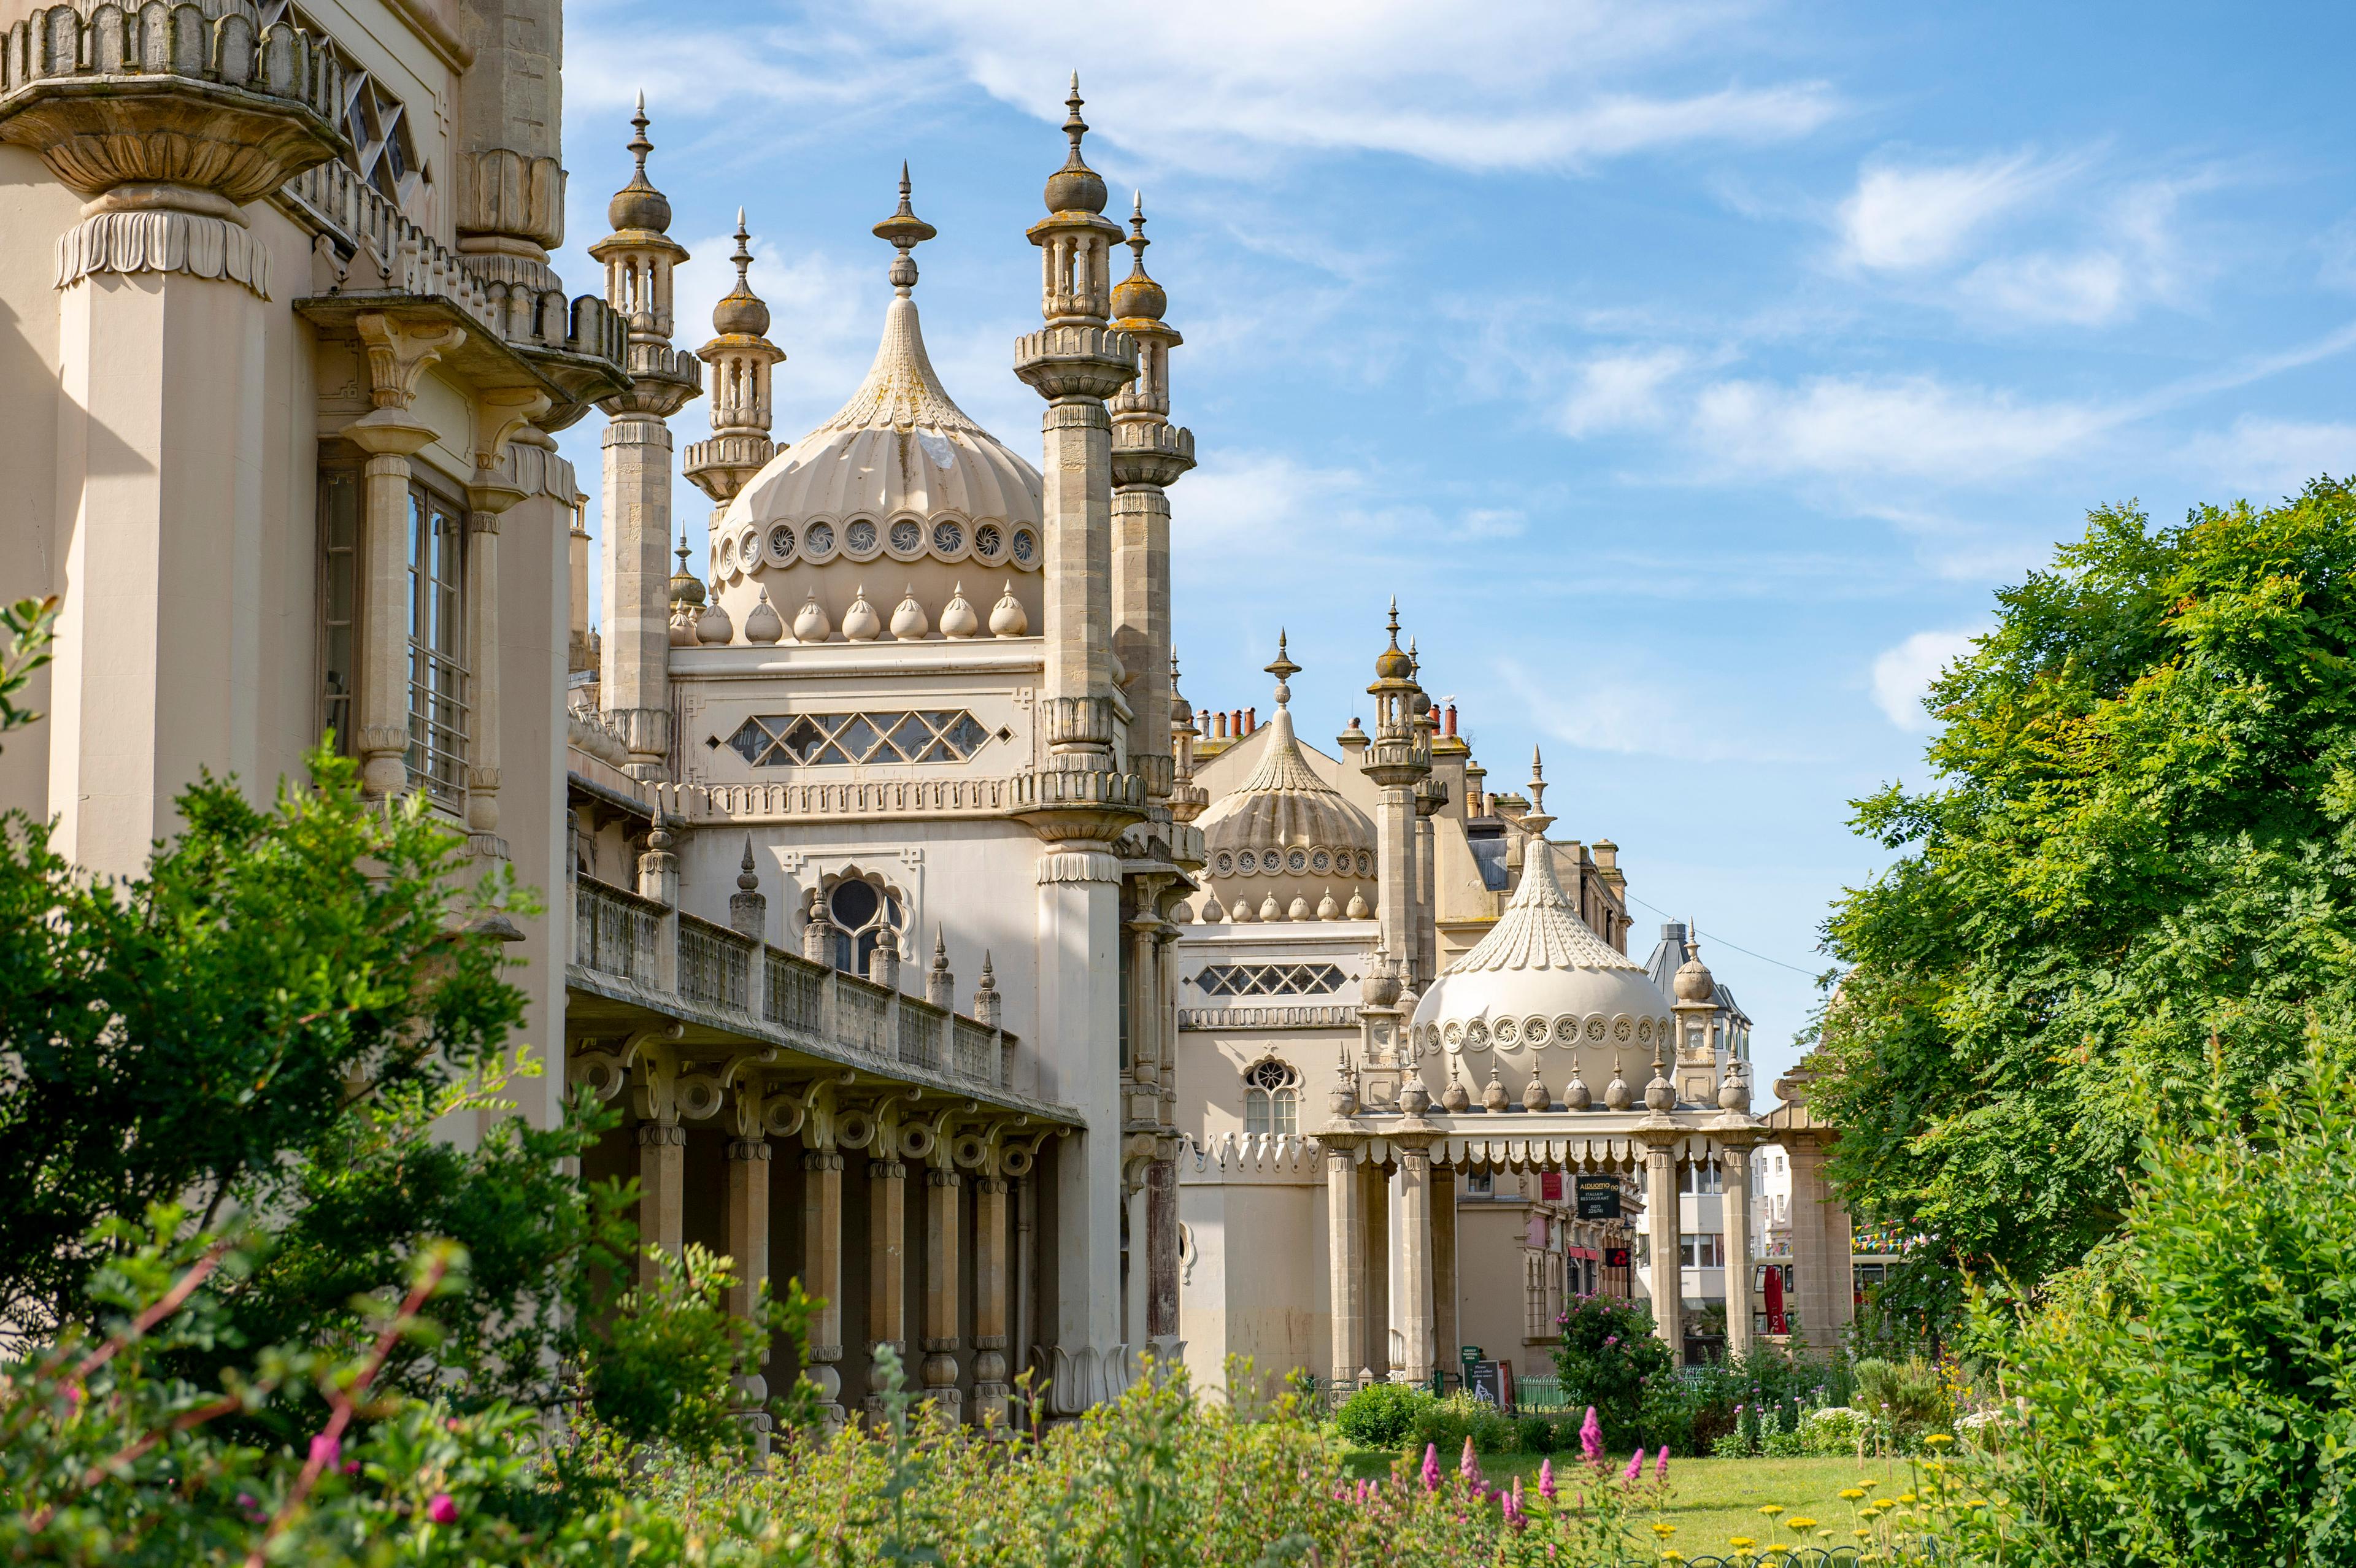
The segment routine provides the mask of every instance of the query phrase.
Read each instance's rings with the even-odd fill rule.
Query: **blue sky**
[[[777,436],[796,440],[854,387],[880,329],[889,249],[871,237],[906,157],[919,213],[941,230],[918,254],[927,343],[954,395],[1009,443],[1035,455],[1040,402],[1010,374],[1012,338],[1037,322],[1037,254],[1022,236],[1058,162],[1066,74],[1081,70],[1094,166],[1147,199],[1153,269],[1188,339],[1173,364],[1177,418],[1195,432],[1202,465],[1173,491],[1183,687],[1200,709],[1269,705],[1264,665],[1289,627],[1303,733],[1324,743],[1362,704],[1387,598],[1396,592],[1434,692],[1454,696],[1494,789],[1517,784],[1542,744],[1558,836],[1616,839],[1647,935],[1663,911],[1698,918],[1708,959],[1755,1015],[1762,1066],[1780,1071],[1812,1004],[1825,908],[1882,859],[1847,830],[1847,801],[1893,778],[1922,784],[1921,688],[1990,613],[1991,593],[2079,530],[2087,507],[2135,496],[2163,520],[2202,500],[2281,496],[2315,471],[2356,469],[2345,386],[2356,330],[2355,114],[2328,72],[2356,30],[2341,6],[1787,5],[1620,0],[1074,5],[1004,0],[844,0],[821,7],[574,0],[566,39],[567,281],[588,288],[606,196],[626,177],[629,100],[642,88],[682,244],[681,344],[703,340],[741,203],[780,347]],[[600,420],[562,438],[594,492]],[[699,548],[709,504],[682,481],[676,502]],[[681,446],[706,429],[700,402],[673,421]]]

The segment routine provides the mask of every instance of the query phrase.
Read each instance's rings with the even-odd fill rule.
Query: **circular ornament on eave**
[[[993,523],[981,523],[975,528],[972,549],[975,559],[990,563],[995,563],[1002,559],[1005,551],[1005,536],[1003,528]]]
[[[1451,1021],[1444,1025],[1442,1034],[1446,1049],[1452,1051],[1460,1050],[1463,1038],[1463,1028],[1459,1022]]]
[[[886,534],[888,552],[896,560],[908,562],[925,552],[926,536],[923,525],[912,517],[902,517],[891,523]]]
[[[1653,1019],[1648,1017],[1640,1019],[1636,1022],[1636,1037],[1639,1042],[1649,1042],[1652,1038],[1654,1030]]]
[[[1520,1039],[1520,1029],[1517,1021],[1509,1016],[1495,1020],[1493,1031],[1497,1044],[1502,1047],[1512,1047],[1518,1043]]]
[[[935,521],[931,530],[931,544],[934,554],[941,559],[953,561],[964,559],[968,549],[967,532],[962,523],[951,517]]]
[[[836,527],[831,521],[821,519],[809,523],[805,530],[803,548],[805,558],[815,562],[826,560],[835,554],[840,538]]]
[[[1033,529],[1026,527],[1015,528],[1012,538],[1011,549],[1015,564],[1026,570],[1036,568],[1040,560],[1040,549],[1038,535]]]
[[[857,518],[849,522],[844,528],[842,549],[847,558],[862,562],[873,560],[882,549],[882,536],[874,521],[865,518]]]
[[[1522,1032],[1526,1040],[1534,1047],[1543,1047],[1548,1043],[1551,1036],[1548,1021],[1544,1016],[1534,1015],[1523,1021]]]
[[[1634,1034],[1634,1021],[1627,1015],[1622,1014],[1613,1019],[1612,1029],[1613,1038],[1618,1041],[1624,1044],[1631,1040]]]
[[[779,524],[768,529],[766,559],[773,564],[784,565],[792,559],[797,542],[794,531],[789,525]]]

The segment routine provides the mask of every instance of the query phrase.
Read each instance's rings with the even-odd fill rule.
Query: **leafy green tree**
[[[2328,478],[2278,507],[2202,507],[2179,527],[2157,528],[2132,508],[2096,511],[2083,538],[1999,598],[1999,623],[1935,683],[1926,702],[1944,725],[1928,750],[1938,784],[1917,794],[1894,785],[1856,805],[1858,829],[1902,854],[1879,880],[1845,896],[1826,924],[1827,949],[1848,968],[1821,1017],[1811,1104],[1842,1129],[1830,1173],[1854,1207],[1926,1238],[1880,1297],[1885,1310],[1951,1321],[1969,1272],[2000,1270],[2027,1285],[2072,1265],[2118,1227],[2146,1113],[2176,1117],[2211,1089],[2246,1102],[2289,1072],[2308,1020],[2345,993],[2356,915],[2356,496]]]

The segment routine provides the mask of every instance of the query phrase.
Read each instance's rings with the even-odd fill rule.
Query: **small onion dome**
[[[630,182],[610,199],[608,213],[610,226],[615,231],[641,230],[665,233],[673,217],[667,197],[648,181],[645,161],[654,146],[645,133],[649,122],[645,111],[644,95],[640,91],[632,123],[636,133],[627,147],[636,156],[636,168]]]
[[[1414,660],[1398,645],[1398,619],[1395,597],[1391,603],[1388,625],[1389,640],[1387,647],[1377,656],[1375,668],[1379,680],[1402,680],[1411,677],[1414,668]]]
[[[706,593],[703,583],[693,575],[687,564],[689,549],[683,534],[677,550],[680,564],[669,582],[669,599],[672,605],[685,604],[700,606],[705,603]]]
[[[1676,973],[1673,983],[1677,1001],[1687,1003],[1705,1003],[1713,1000],[1716,988],[1714,976],[1698,957],[1698,944],[1695,944],[1690,955]]]
[[[1066,101],[1069,112],[1064,129],[1070,142],[1066,163],[1047,179],[1044,196],[1045,207],[1051,214],[1075,211],[1101,215],[1109,196],[1104,180],[1086,164],[1081,152],[1081,142],[1088,127],[1079,113],[1082,104],[1076,71],[1072,76],[1070,94]]]
[[[769,600],[767,590],[765,586],[760,589],[757,602],[746,617],[744,635],[748,642],[765,645],[774,645],[782,641],[786,628],[782,618]]]
[[[716,601],[705,609],[696,624],[696,638],[701,645],[719,645],[729,644],[734,637],[734,624],[726,609]]]
[[[737,269],[736,285],[716,304],[712,316],[714,330],[721,336],[761,336],[766,334],[772,321],[768,306],[750,289],[748,273],[752,259],[744,209],[740,207],[735,235],[736,248],[731,258]]]
[[[1145,247],[1151,242],[1144,235],[1145,218],[1141,210],[1141,191],[1135,194],[1130,240],[1126,241],[1133,252],[1132,272],[1113,288],[1112,313],[1116,318],[1160,321],[1167,311],[1166,291],[1145,272],[1142,258]]]

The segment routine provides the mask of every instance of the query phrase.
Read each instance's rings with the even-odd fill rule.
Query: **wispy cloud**
[[[1577,368],[1572,388],[1557,412],[1556,422],[1564,434],[1579,437],[1599,432],[1660,424],[1667,414],[1662,396],[1665,384],[1694,362],[1694,355],[1680,347],[1665,347],[1604,354],[1590,359]]]
[[[2202,435],[2190,443],[2188,453],[2193,465],[2254,499],[2265,500],[2297,493],[2308,480],[2326,474],[2343,475],[2356,474],[2356,423],[2288,421],[2244,415],[2226,431]]]
[[[1755,379],[1725,379],[1703,389],[1695,404],[1695,439],[1703,450],[1719,453],[1722,464],[1755,473],[1890,475],[1953,481],[1981,481],[2084,447],[2122,418],[2118,411],[2074,401],[2027,400],[2004,391],[1950,384],[1933,375],[1892,378],[1817,376],[1793,386]]]
[[[1925,733],[1935,728],[1935,721],[1922,706],[1932,682],[1953,662],[1969,652],[1979,629],[1960,631],[1927,631],[1916,633],[1876,656],[1870,670],[1870,686],[1875,703],[1894,726],[1910,732]]]
[[[1857,187],[1837,210],[1837,230],[1843,261],[1864,270],[1902,272],[1937,266],[1954,258],[1976,231],[2048,187],[2071,169],[2069,163],[2043,161],[2025,153],[1961,163],[1905,165],[1887,157],[1869,162],[1861,170]]]
[[[1794,754],[1785,746],[1751,735],[1734,716],[1710,712],[1707,699],[1663,683],[1585,665],[1575,684],[1543,676],[1516,656],[1495,657],[1493,671],[1527,713],[1527,721],[1540,735],[1586,750],[1623,754],[1664,756],[1698,762],[1789,762]]]

